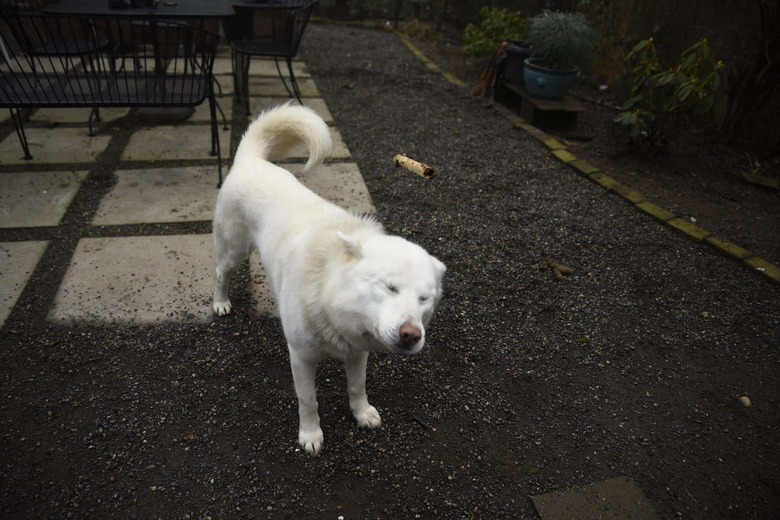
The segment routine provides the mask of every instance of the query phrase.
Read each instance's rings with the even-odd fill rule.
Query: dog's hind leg
[[[215,229],[215,251],[217,260],[216,275],[216,286],[213,299],[213,309],[216,314],[220,316],[228,314],[231,310],[231,303],[229,299],[229,286],[231,277],[236,270],[251,254],[251,250],[244,243],[228,240],[223,235],[218,229]]]
[[[366,368],[368,356],[368,352],[361,352],[349,356],[345,359],[345,363],[348,385],[348,391],[350,406],[354,417],[360,427],[369,428],[376,428],[381,426],[381,418],[379,413],[374,407],[369,404],[365,388],[366,380]]]

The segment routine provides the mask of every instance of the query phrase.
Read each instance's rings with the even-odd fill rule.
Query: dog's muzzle
[[[403,354],[416,354],[421,348],[416,348],[420,343],[423,336],[423,332],[419,326],[410,323],[406,323],[400,326],[398,333],[398,342],[396,345],[397,352]]]

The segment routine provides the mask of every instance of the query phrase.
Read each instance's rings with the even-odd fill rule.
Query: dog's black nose
[[[400,343],[403,348],[410,348],[419,342],[422,336],[422,332],[419,327],[408,323],[401,326],[399,331]]]

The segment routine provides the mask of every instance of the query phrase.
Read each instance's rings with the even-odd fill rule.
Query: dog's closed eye
[[[390,293],[398,294],[398,288],[393,284],[389,282],[383,281],[382,283],[384,284],[388,291],[392,292]]]

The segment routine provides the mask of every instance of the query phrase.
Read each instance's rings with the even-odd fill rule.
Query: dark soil
[[[381,219],[388,230],[420,243],[447,264],[444,299],[429,330],[427,347],[416,358],[370,357],[367,389],[385,424],[375,431],[358,430],[348,410],[343,367],[336,361],[322,364],[317,384],[325,443],[321,457],[311,458],[296,447],[297,410],[284,339],[278,319],[251,320],[246,272],[234,286],[234,314],[206,325],[119,326],[61,326],[46,322],[47,311],[79,237],[102,232],[87,225],[112,181],[110,172],[92,171],[61,226],[54,229],[0,230],[0,240],[45,239],[52,241],[0,337],[0,518],[292,518],[297,519],[536,518],[530,496],[623,476],[636,480],[661,518],[771,519],[780,517],[780,306],[780,288],[741,265],[682,237],[551,159],[546,149],[492,108],[425,67],[393,33],[312,23],[300,51],[365,179]],[[400,151],[435,166],[438,177],[428,182],[393,166],[392,157]],[[560,283],[539,267],[546,258],[566,264],[576,271]],[[247,122],[237,115],[234,136]],[[753,400],[749,408],[740,403],[741,395]],[[174,227],[158,233],[192,232]]]

